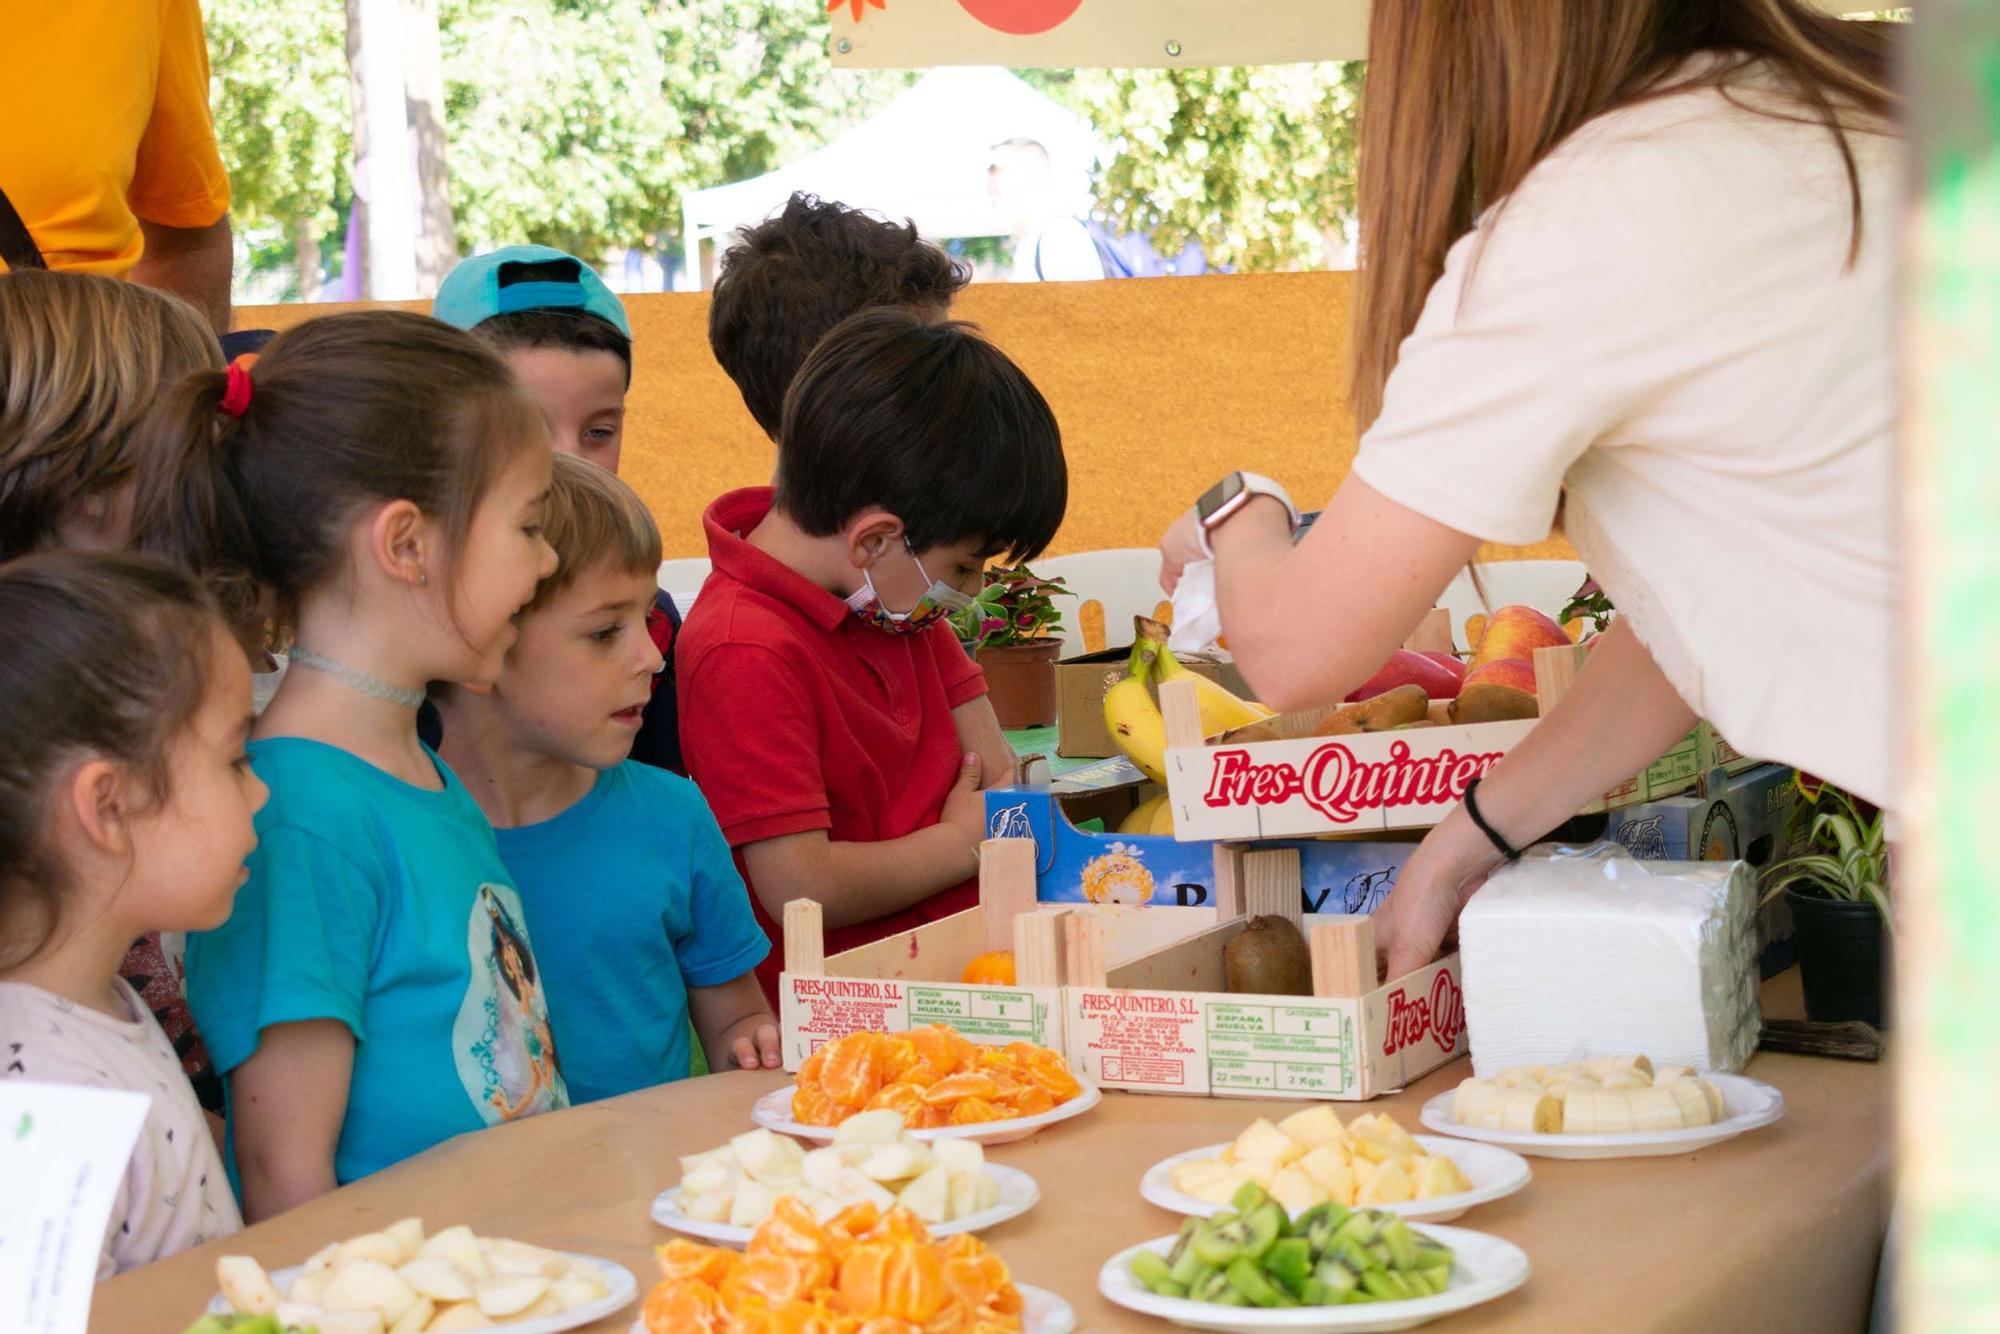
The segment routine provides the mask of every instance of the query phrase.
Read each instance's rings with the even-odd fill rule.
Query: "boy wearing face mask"
[[[704,515],[714,570],[686,622],[677,649],[683,753],[737,858],[761,925],[776,943],[785,903],[801,897],[822,903],[830,953],[882,938],[976,905],[976,848],[984,833],[983,786],[1009,781],[1014,758],[985,697],[985,682],[943,618],[975,594],[987,559],[1032,560],[1051,541],[1066,508],[1067,476],[1058,427],[1042,395],[1006,356],[968,327],[889,308],[853,315],[818,343],[785,395],[775,486],[725,494]],[[774,1005],[782,951],[775,951],[757,971]]]

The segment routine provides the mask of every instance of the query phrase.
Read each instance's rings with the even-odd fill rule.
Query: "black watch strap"
[[[1510,844],[1482,815],[1476,803],[1475,791],[1481,780],[1476,778],[1466,785],[1463,801],[1469,817],[1507,862],[1511,863],[1520,861],[1521,852]]]

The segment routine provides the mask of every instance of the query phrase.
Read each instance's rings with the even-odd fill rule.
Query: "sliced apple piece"
[[[941,1164],[934,1165],[906,1186],[897,1198],[898,1203],[928,1223],[934,1224],[946,1221],[949,1211],[949,1175]]]
[[[399,1267],[398,1275],[413,1291],[436,1302],[448,1303],[472,1299],[472,1288],[465,1272],[446,1258],[436,1255],[420,1256]]]
[[[455,1265],[474,1282],[489,1276],[490,1270],[478,1240],[468,1226],[456,1225],[441,1230],[429,1237],[419,1250],[419,1257],[434,1256],[442,1258]]]
[[[551,1280],[541,1275],[516,1275],[491,1278],[475,1287],[475,1300],[480,1310],[496,1320],[516,1315],[538,1302],[551,1286]]]
[[[239,1313],[258,1315],[274,1313],[279,1297],[274,1285],[266,1272],[254,1258],[246,1256],[224,1256],[217,1259],[215,1272],[218,1288],[225,1299]]]
[[[834,1143],[839,1144],[850,1143],[880,1145],[892,1144],[903,1135],[904,1121],[901,1113],[888,1109],[877,1109],[858,1113],[849,1117],[836,1129]]]
[[[456,1334],[460,1331],[488,1328],[495,1323],[479,1307],[476,1302],[467,1301],[442,1308],[426,1327],[425,1334]]]

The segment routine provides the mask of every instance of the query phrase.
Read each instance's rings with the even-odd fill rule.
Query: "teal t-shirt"
[[[629,761],[600,773],[590,792],[563,813],[543,823],[496,831],[500,850],[536,929],[537,950],[570,1094],[578,1104],[688,1077],[690,1060],[687,988],[720,985],[753,970],[769,950],[724,837],[694,783],[666,771]]]
[[[186,956],[188,1000],[217,1069],[226,1074],[254,1054],[264,1028],[288,1022],[330,1018],[346,1025],[356,1040],[350,1092],[333,1166],[343,1184],[397,1162],[455,1135],[569,1104],[524,910],[483,814],[449,768],[431,756],[445,785],[440,792],[415,787],[336,747],[301,738],[273,738],[249,745],[253,768],[271,792],[255,823],[259,842],[229,920],[218,930],[190,935]]]

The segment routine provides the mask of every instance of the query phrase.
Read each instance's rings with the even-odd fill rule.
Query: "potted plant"
[[[1024,566],[988,568],[984,586],[974,602],[953,615],[954,628],[984,671],[991,700],[1003,729],[1049,726],[1056,718],[1056,687],[1055,664],[1061,649],[1062,618],[1053,601],[1056,596],[1072,596],[1062,579],[1043,579]]]
[[[1848,793],[1800,774],[1793,778],[1801,799],[1791,822],[1792,845],[1806,850],[1769,868],[1765,874],[1765,903],[1783,894],[1792,917],[1808,1018],[1820,1022],[1860,1020],[1882,1028],[1890,952],[1884,946],[1892,937],[1889,897],[1889,867],[1883,813],[1867,810]]]

